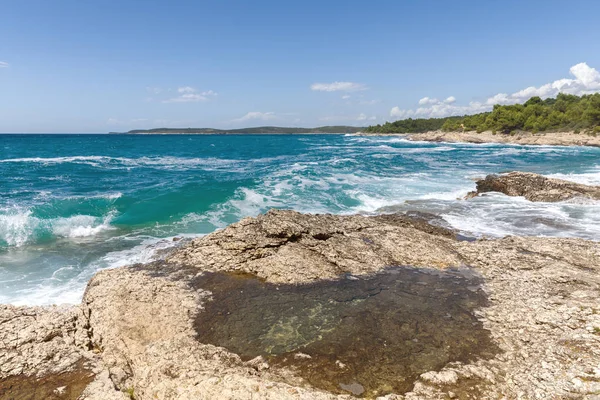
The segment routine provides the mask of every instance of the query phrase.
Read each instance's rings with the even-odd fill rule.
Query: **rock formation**
[[[367,216],[306,215],[291,211],[271,211],[256,218],[249,218],[186,244],[160,262],[102,271],[90,281],[81,305],[66,309],[3,306],[0,310],[0,399],[11,399],[16,388],[37,386],[21,398],[96,399],[347,399],[357,395],[395,399],[584,398],[600,391],[600,243],[578,239],[530,238],[513,237],[471,242],[457,240],[452,231],[401,215]],[[377,277],[384,270],[401,277],[396,288],[416,304],[442,299],[450,311],[433,317],[440,329],[470,318],[477,336],[461,333],[461,339],[474,340],[472,354],[448,353],[448,364],[404,376],[406,390],[395,391],[376,380],[386,371],[369,370],[357,380],[336,381],[332,370],[303,371],[302,367],[318,361],[309,341],[325,340],[337,324],[328,319],[332,308],[345,301],[341,318],[351,318],[365,306],[393,287]],[[254,323],[247,315],[256,311],[254,289],[275,295],[271,299],[286,299],[290,314],[284,313],[268,333],[270,339],[292,346],[276,357],[249,352],[250,358],[204,340],[211,325],[207,312],[234,325]],[[386,326],[386,321],[374,320],[408,338],[405,346],[419,347],[422,364],[431,362],[426,345],[431,334],[426,326],[411,323]],[[291,311],[311,293],[293,289],[319,288],[327,282],[335,283],[326,287],[326,302],[311,305],[308,315]],[[301,318],[310,318],[319,333],[310,340],[297,325]],[[323,360],[353,377],[353,367],[338,359],[327,359]],[[371,376],[377,384],[377,393],[367,391]],[[455,347],[452,336],[438,339]],[[259,346],[264,337],[249,336]],[[235,298],[229,299],[225,290],[235,290]],[[484,351],[476,350],[476,343],[487,344]],[[380,352],[388,345],[383,341],[377,348]],[[231,333],[253,334],[251,329]],[[454,301],[464,302],[452,309]],[[331,391],[321,384],[331,383]],[[419,279],[421,272],[430,278]]]
[[[600,137],[595,135],[588,135],[583,133],[565,132],[551,132],[539,133],[519,132],[511,135],[499,133],[495,134],[489,131],[478,133],[473,131],[467,132],[456,132],[432,131],[431,132],[419,133],[404,135],[408,140],[417,141],[458,143],[496,143],[526,145],[542,145],[565,146],[587,146],[600,147]]]
[[[539,174],[523,172],[510,172],[510,173],[499,175],[489,175],[484,179],[476,181],[476,191],[468,194],[466,198],[471,198],[487,192],[498,192],[503,193],[509,196],[522,196],[531,201],[550,202],[555,202],[578,198],[600,200],[600,186],[590,186],[564,180],[545,177]]]

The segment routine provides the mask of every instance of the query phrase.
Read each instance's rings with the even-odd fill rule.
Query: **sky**
[[[596,18],[600,15],[600,1],[515,0],[493,1],[470,0],[272,1],[164,1],[6,0],[0,3],[0,133],[58,132],[71,133],[122,131],[139,128],[196,127],[235,128],[266,125],[311,127],[326,125],[367,125],[411,117],[433,117],[486,111],[493,103],[508,104],[522,101],[533,95],[554,96],[559,92],[582,94],[600,91],[600,29]]]

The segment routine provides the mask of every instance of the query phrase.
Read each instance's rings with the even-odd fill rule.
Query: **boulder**
[[[483,193],[494,192],[499,192],[511,196],[522,196],[531,201],[542,202],[555,202],[568,200],[578,198],[600,200],[600,186],[590,186],[564,180],[552,178],[548,178],[538,174],[525,172],[510,172],[510,173],[499,175],[488,175],[487,177],[476,182],[476,191],[468,194],[466,198],[473,198]]]

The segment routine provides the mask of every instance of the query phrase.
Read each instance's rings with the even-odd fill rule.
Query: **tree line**
[[[543,100],[539,97],[533,97],[523,104],[507,105],[495,105],[492,111],[471,115],[456,117],[421,119],[406,119],[368,127],[365,132],[372,133],[418,133],[437,130],[450,131],[470,131],[499,133],[508,134],[520,131],[532,132],[569,131],[595,133],[600,133],[600,93],[579,96],[561,93],[555,98],[548,98]]]

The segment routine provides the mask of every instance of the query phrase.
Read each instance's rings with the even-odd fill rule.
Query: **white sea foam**
[[[12,207],[10,208],[0,209],[0,243],[3,242],[10,246],[22,246],[27,242],[39,223],[39,219],[32,216],[32,210],[24,209],[17,207]]]
[[[87,237],[96,235],[101,232],[114,229],[110,224],[116,213],[112,212],[101,218],[87,215],[78,215],[67,217],[63,217],[48,219],[42,219],[34,216],[32,209],[16,207],[10,207],[0,208],[0,245],[3,244],[13,247],[20,247],[30,243],[34,243],[38,237],[50,234],[55,237],[76,238]]]
[[[172,237],[160,238],[147,237],[143,238],[131,238],[136,244],[125,250],[110,252],[87,265],[68,265],[57,269],[49,278],[41,278],[36,281],[25,284],[22,288],[11,293],[0,293],[0,303],[6,303],[18,305],[76,304],[80,302],[86,285],[90,278],[96,273],[101,270],[125,266],[140,263],[150,262],[160,258],[160,253],[179,244],[178,240],[173,242]],[[196,237],[202,235],[176,235],[180,237]],[[126,238],[113,238],[113,240],[126,240]]]
[[[89,278],[98,270],[154,260],[157,249],[170,247],[179,243],[157,237],[170,236],[177,232],[210,232],[247,216],[254,216],[272,207],[294,209],[301,212],[346,214],[360,212],[375,212],[380,209],[403,211],[417,210],[436,214],[454,228],[475,236],[535,235],[546,236],[572,236],[600,240],[600,206],[598,202],[531,203],[522,198],[491,194],[467,201],[457,201],[476,186],[470,179],[525,164],[548,167],[549,158],[592,151],[587,149],[489,144],[419,144],[400,137],[345,137],[343,142],[313,139],[304,153],[244,160],[174,156],[129,158],[105,156],[7,159],[0,163],[37,163],[43,165],[65,163],[82,164],[101,169],[126,169],[147,168],[174,171],[196,170],[226,172],[228,177],[242,176],[255,178],[253,183],[244,183],[228,198],[174,220],[165,220],[121,236],[111,224],[116,214],[108,213],[100,217],[82,214],[62,218],[38,219],[36,208],[18,207],[0,208],[0,246],[10,245],[0,253],[0,265],[12,257],[13,270],[6,268],[2,271],[0,301],[21,304],[78,303]],[[25,186],[10,197],[27,196],[43,204],[45,197],[64,199],[104,198],[111,202],[122,196],[122,192],[74,194],[62,194],[52,184],[45,194],[42,186],[33,190]],[[572,173],[548,175],[583,183],[600,184],[600,169],[573,165]],[[151,190],[163,185],[162,192],[170,189],[168,178],[152,184]],[[51,244],[37,239],[40,234],[56,238]],[[129,196],[136,197],[128,188],[120,188]],[[92,202],[110,208],[100,200]],[[588,156],[585,166],[591,164]],[[126,206],[127,201],[116,204]]]
[[[43,158],[39,157],[25,158],[17,158],[0,160],[0,163],[36,163],[46,165],[60,164],[67,163],[82,164],[100,168],[113,169],[125,169],[139,167],[150,167],[162,169],[180,169],[199,168],[203,167],[208,168],[216,168],[231,165],[239,161],[235,160],[212,158],[189,158],[168,156],[131,158],[121,157],[97,156],[73,156],[71,157],[59,157]]]
[[[582,184],[591,185],[600,185],[600,167],[596,167],[593,171],[576,174],[572,173],[568,174],[561,173],[549,174],[546,176],[553,178],[561,179],[570,181]]]
[[[52,230],[55,236],[59,237],[76,238],[93,236],[103,231],[114,229],[110,224],[116,213],[112,212],[102,219],[87,215],[80,215],[64,218],[58,218],[52,221],[51,222]]]
[[[0,163],[36,163],[44,165],[50,165],[67,163],[82,164],[105,169],[126,169],[142,167],[150,168],[180,170],[195,169],[212,170],[233,168],[237,170],[247,165],[266,164],[283,160],[289,156],[284,156],[261,158],[249,160],[240,160],[209,157],[203,158],[166,156],[130,158],[124,157],[96,156],[71,156],[69,157],[55,157],[45,158],[39,157],[23,158],[1,159]]]

